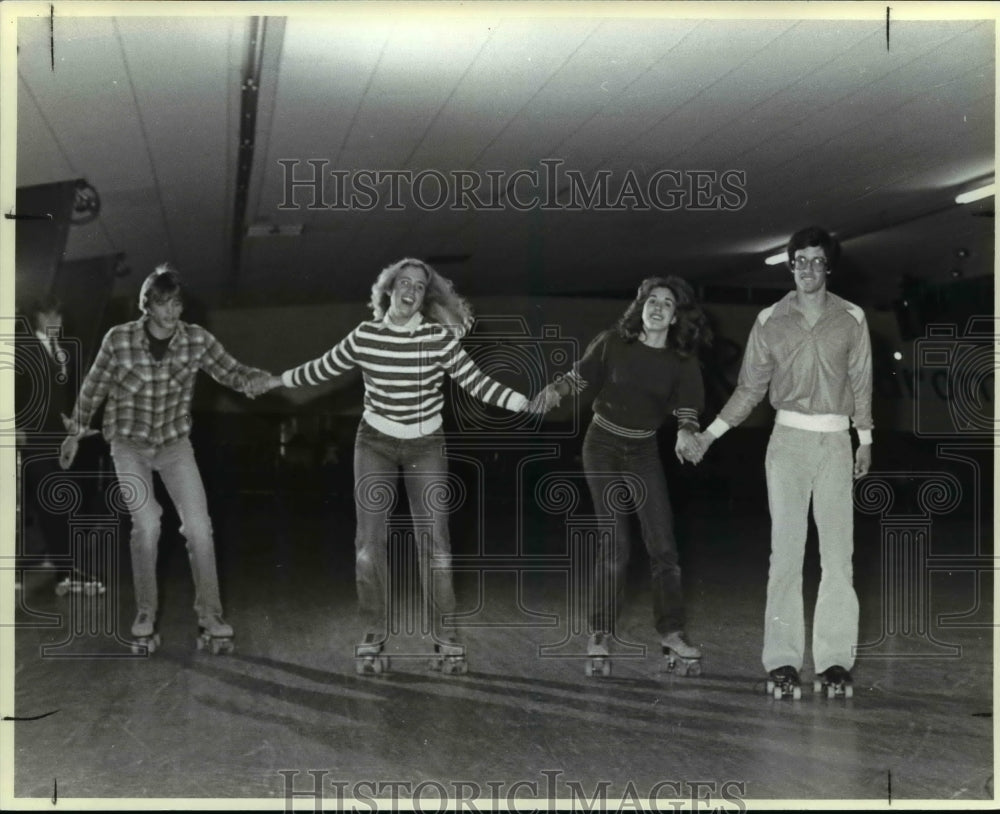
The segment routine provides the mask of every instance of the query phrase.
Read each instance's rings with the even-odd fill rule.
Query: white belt
[[[775,423],[779,425],[805,430],[819,432],[834,432],[848,430],[850,425],[849,418],[843,415],[831,414],[817,414],[813,415],[779,409],[776,414]]]

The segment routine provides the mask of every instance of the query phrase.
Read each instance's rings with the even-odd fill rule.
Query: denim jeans
[[[153,493],[153,472],[158,472],[178,512],[191,566],[195,590],[194,608],[200,621],[214,614],[222,614],[211,524],[207,509],[207,500],[190,441],[184,438],[159,447],[140,446],[122,437],[111,440],[111,451],[124,502],[131,514],[132,526],[130,544],[134,585],[137,610],[149,612],[155,617],[158,607],[156,567],[162,510]]]
[[[619,436],[591,423],[586,434],[583,446],[583,463],[597,516],[615,517],[615,535],[612,543],[599,536],[592,592],[594,604],[590,622],[592,631],[612,632],[621,606],[630,551],[629,516],[622,509],[621,495],[626,495],[638,518],[643,540],[650,558],[654,623],[660,635],[683,630],[685,624],[680,570],[673,524],[673,515],[656,437],[631,439]]]
[[[852,556],[853,552],[852,448],[848,431],[820,432],[775,425],[768,446],[765,463],[772,528],[762,663],[768,671],[787,665],[801,669],[804,656],[804,615],[802,589],[802,575],[810,499],[818,534],[822,573],[814,613],[812,644],[814,668],[819,673],[836,664],[850,670],[854,662],[853,648],[857,644],[859,607],[853,584]]]
[[[453,613],[455,604],[452,579],[448,513],[439,498],[447,488],[447,468],[443,432],[439,431],[417,439],[398,439],[378,431],[362,419],[357,432],[354,459],[356,513],[356,577],[361,621],[369,632],[386,635],[390,601],[398,601],[398,594],[391,596],[388,573],[388,551],[390,515],[396,502],[397,486],[402,472],[412,518],[424,619],[431,622],[430,632],[436,635],[442,631],[444,615]],[[415,583],[408,574],[402,574],[402,582],[410,587]]]

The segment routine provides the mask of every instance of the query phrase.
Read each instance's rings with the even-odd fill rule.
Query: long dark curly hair
[[[635,342],[643,331],[642,313],[645,302],[654,288],[660,287],[669,288],[676,298],[675,322],[669,327],[666,344],[681,356],[686,357],[696,354],[700,348],[711,344],[713,336],[708,320],[701,308],[692,287],[682,278],[673,275],[665,277],[651,277],[643,280],[634,299],[617,323],[617,332],[625,342]]]

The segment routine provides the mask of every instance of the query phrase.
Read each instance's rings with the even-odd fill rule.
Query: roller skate
[[[795,700],[801,700],[801,687],[798,671],[792,666],[783,666],[769,672],[769,677],[767,683],[767,693],[772,695],[777,701],[790,696]]]
[[[816,675],[814,682],[814,692],[818,694],[825,688],[827,697],[831,699],[838,697],[849,699],[853,697],[853,687],[851,673],[837,664]]]
[[[465,654],[465,646],[459,643],[454,636],[448,636],[435,643],[434,648],[435,653],[430,663],[430,669],[439,671],[446,675],[461,675],[469,672]]]
[[[155,615],[148,611],[139,611],[131,629],[132,639],[131,650],[133,654],[152,655],[160,645],[160,634],[155,630]]]
[[[382,655],[383,641],[376,633],[366,633],[362,642],[355,647],[355,664],[357,675],[376,675],[390,671],[390,660],[388,656]]]
[[[700,649],[688,643],[682,631],[675,631],[663,637],[661,641],[662,653],[666,659],[667,671],[672,673],[676,671],[680,676],[699,676],[701,672],[701,661],[702,654]]]
[[[608,644],[609,634],[602,632],[592,633],[589,638],[587,648],[588,659],[585,668],[585,675],[589,677],[598,676],[606,677],[611,675],[611,662]]]
[[[231,653],[234,648],[233,641],[234,632],[232,627],[222,619],[221,614],[212,614],[199,621],[199,635],[196,641],[197,650],[210,649],[213,655],[218,655],[222,653]]]
[[[87,596],[93,596],[102,595],[106,592],[106,588],[101,580],[89,578],[78,573],[74,573],[66,576],[55,585],[55,594],[60,597],[65,596],[71,593],[82,593]]]

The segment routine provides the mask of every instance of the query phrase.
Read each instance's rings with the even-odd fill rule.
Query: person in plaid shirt
[[[142,318],[110,328],[84,381],[72,415],[64,420],[68,434],[62,445],[60,464],[69,467],[98,407],[105,402],[102,432],[110,446],[123,498],[133,519],[130,545],[137,612],[131,635],[152,651],[160,641],[155,629],[158,606],[156,563],[162,511],[154,496],[152,474],[158,472],[179,514],[191,564],[195,588],[195,607],[203,637],[198,644],[211,643],[214,652],[230,647],[234,629],[223,620],[211,526],[205,492],[190,441],[192,396],[198,370],[204,370],[221,384],[248,395],[253,379],[270,374],[238,363],[212,334],[198,325],[180,321],[183,305],[181,280],[176,270],[164,263],[142,283],[139,299]]]

